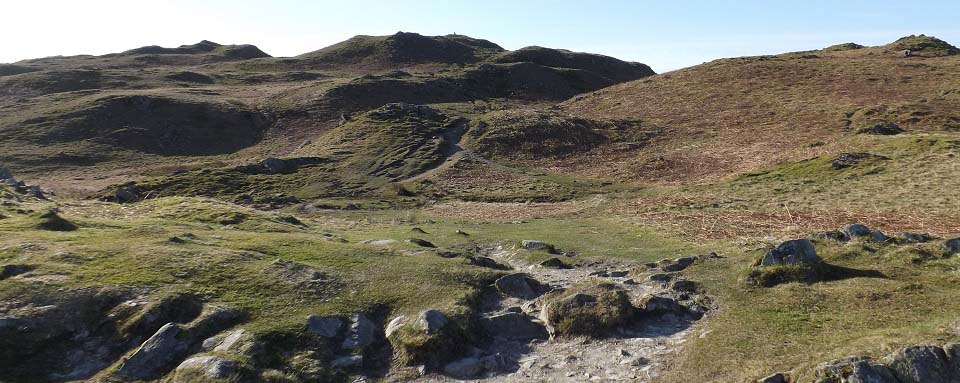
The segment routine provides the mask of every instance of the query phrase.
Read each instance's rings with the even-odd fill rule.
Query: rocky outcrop
[[[178,324],[170,323],[165,325],[146,341],[118,368],[117,372],[121,375],[138,380],[145,380],[158,378],[163,373],[169,370],[178,361],[185,357],[190,345],[185,332]]]
[[[878,359],[862,356],[853,356],[835,360],[821,364],[814,371],[813,383],[952,383],[960,381],[960,344],[949,344],[943,347],[931,345],[920,345],[903,348]],[[766,379],[758,382],[767,382]]]
[[[817,254],[813,243],[805,239],[798,239],[784,242],[768,252],[759,262],[759,266],[784,266],[788,265],[805,266],[818,266],[823,262]]]
[[[498,291],[504,295],[527,300],[534,299],[545,293],[548,288],[526,274],[522,273],[508,275],[497,279],[494,284]]]
[[[199,356],[190,358],[182,362],[176,369],[177,375],[180,375],[189,372],[197,372],[210,379],[225,379],[237,373],[240,365],[235,361],[221,357],[215,356]],[[175,381],[187,381],[181,379],[177,376]]]
[[[545,303],[541,313],[541,319],[546,323],[553,334],[558,335],[589,335],[598,336],[627,322],[634,315],[634,309],[625,291],[617,286],[605,283],[575,289],[571,291],[555,292],[545,298]]]

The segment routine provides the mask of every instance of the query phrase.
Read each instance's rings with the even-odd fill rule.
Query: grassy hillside
[[[571,370],[574,377],[647,380],[662,382],[751,382],[778,371],[810,383],[822,362],[852,355],[879,357],[909,345],[957,342],[957,257],[945,241],[960,234],[957,173],[960,137],[960,57],[950,43],[919,34],[877,48],[848,43],[813,51],[720,60],[659,75],[645,66],[602,56],[536,47],[507,52],[492,42],[455,35],[432,37],[400,32],[391,36],[361,36],[295,58],[272,58],[252,46],[223,46],[208,42],[174,48],[146,47],[112,55],[47,58],[0,66],[0,201],[0,380],[15,382],[83,380],[189,382],[423,381],[461,376],[520,381],[574,366],[593,365],[603,371]],[[542,341],[542,333],[583,323],[555,323],[557,306],[576,313],[616,312],[620,330],[591,339],[557,336]],[[823,264],[764,266],[759,261],[781,241],[808,237]],[[125,375],[150,348],[139,349],[152,336],[175,345],[163,370],[140,376]],[[493,320],[520,320],[505,328],[537,327],[537,340],[503,344],[488,332]],[[498,278],[518,271],[531,295],[547,285],[572,289],[529,301],[510,294]],[[214,378],[182,362],[195,355],[227,359],[232,373]],[[589,293],[591,283],[630,299],[613,311]],[[490,376],[447,369],[482,357]],[[358,348],[347,347],[369,325],[357,315],[370,319],[374,341]],[[883,232],[860,237],[837,230],[855,222]]]

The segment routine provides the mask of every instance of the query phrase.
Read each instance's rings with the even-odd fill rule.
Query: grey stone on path
[[[374,342],[376,329],[375,324],[361,313],[351,315],[350,322],[346,338],[343,342],[342,347],[346,349],[353,350],[365,348]]]

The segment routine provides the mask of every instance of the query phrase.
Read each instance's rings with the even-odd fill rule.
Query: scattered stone
[[[851,224],[843,226],[840,230],[841,232],[851,239],[870,236],[872,234],[870,229],[866,226],[861,224]]]
[[[626,277],[629,273],[629,271],[613,271],[609,273],[609,277],[614,278],[619,278]]]
[[[777,373],[772,375],[762,378],[757,381],[759,383],[788,383],[785,375],[781,373]]]
[[[900,127],[896,123],[885,121],[874,124],[870,126],[863,127],[857,130],[858,135],[859,134],[886,135],[895,135],[900,134],[906,131]]]
[[[118,187],[114,194],[114,197],[117,202],[123,203],[127,203],[139,201],[141,198],[141,191],[138,185],[133,182],[128,183]]]
[[[35,269],[35,266],[30,265],[18,264],[8,264],[0,266],[0,280],[2,280],[15,276],[26,273]]]
[[[420,312],[415,324],[418,328],[423,330],[428,335],[432,335],[437,333],[449,323],[448,318],[441,312],[437,310],[431,309]]]
[[[364,348],[373,343],[375,336],[375,324],[367,318],[364,314],[359,313],[351,315],[350,322],[346,338],[343,342],[342,347],[346,349],[353,350]]]
[[[822,261],[816,253],[813,243],[806,239],[799,239],[784,242],[766,254],[760,262],[759,266],[775,266],[790,265],[813,266],[819,265]]]
[[[414,233],[425,234],[429,234],[426,232],[422,229],[418,227],[415,227],[410,230],[410,231]]]
[[[500,337],[508,340],[525,341],[536,339],[548,339],[549,335],[545,326],[532,320],[527,314],[512,312],[504,313],[480,318],[479,324],[484,333],[491,337]]]
[[[492,258],[480,256],[465,256],[470,261],[471,265],[493,269],[498,270],[509,270],[510,267],[499,263],[492,259]]]
[[[698,284],[696,282],[687,280],[676,280],[671,283],[670,288],[671,290],[679,292],[687,292],[691,293],[695,292],[698,288]]]
[[[547,249],[547,245],[545,242],[537,240],[521,240],[521,248],[529,250],[536,250]]]
[[[947,252],[952,255],[956,254],[960,254],[960,238],[956,238],[945,241],[943,245]]]
[[[687,308],[672,298],[664,296],[653,295],[649,295],[640,300],[638,307],[640,312],[652,314],[657,313],[663,314],[667,313],[682,314],[687,314],[688,312]]]
[[[471,357],[466,357],[447,364],[444,368],[444,373],[451,377],[459,379],[469,379],[478,376],[482,370],[483,366],[479,358]]]
[[[416,238],[411,238],[406,240],[406,242],[419,246],[424,247],[432,248],[436,248],[436,246],[432,243],[428,241],[422,239]]]
[[[889,237],[880,231],[879,230],[875,230],[871,232],[870,236],[870,240],[874,242],[883,243],[890,241],[890,237]]]
[[[217,356],[200,356],[187,359],[180,364],[176,369],[177,371],[194,370],[202,371],[207,378],[214,379],[223,379],[235,374],[238,370],[239,366],[237,362]]]
[[[5,180],[14,179],[14,177],[12,173],[9,168],[5,167],[0,167],[0,180]]]
[[[540,263],[540,266],[557,269],[572,269],[572,266],[564,262],[558,258],[554,257],[544,261]]]
[[[455,233],[455,234],[463,236],[469,236],[469,234],[464,231],[460,229],[457,229]]]
[[[118,369],[118,374],[141,380],[148,380],[157,378],[161,374],[172,368],[174,363],[185,355],[190,345],[183,339],[181,326],[173,323],[168,323],[162,327],[152,336],[143,343]]]
[[[648,280],[652,282],[667,283],[674,279],[674,277],[677,275],[673,273],[656,273],[658,274],[653,274],[648,277]]]
[[[513,297],[530,300],[538,297],[544,293],[547,288],[528,275],[523,273],[517,273],[504,276],[495,281],[495,286],[502,294]]]
[[[336,337],[343,325],[343,321],[339,318],[335,317],[326,317],[314,315],[307,316],[307,331],[320,336],[330,338]]]
[[[363,356],[359,355],[354,355],[352,356],[347,356],[339,357],[335,359],[331,362],[331,367],[335,369],[349,370],[359,368],[363,365]]]
[[[633,279],[627,279],[622,282],[623,284],[632,286],[636,285],[638,285],[640,284]]]
[[[263,172],[267,174],[279,174],[287,171],[288,167],[285,161],[278,158],[271,157],[263,160],[259,164]]]
[[[843,153],[831,162],[831,166],[836,170],[840,170],[854,166],[866,160],[875,159],[886,160],[890,158],[868,153]]]
[[[663,271],[670,272],[676,272],[681,271],[685,269],[696,262],[696,257],[683,257],[672,260],[666,260],[660,261],[660,267]]]
[[[818,239],[826,239],[838,241],[843,242],[849,241],[849,237],[845,234],[838,230],[833,231],[828,231],[816,233],[810,236],[811,238]]]
[[[897,239],[900,243],[911,244],[920,243],[924,243],[929,242],[935,239],[934,237],[928,234],[920,234],[907,232],[904,232],[896,234]]]
[[[636,367],[640,367],[648,365],[651,361],[647,358],[643,357],[638,357],[636,358],[628,359],[628,364],[631,366]]]

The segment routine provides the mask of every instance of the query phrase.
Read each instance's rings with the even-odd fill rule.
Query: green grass
[[[682,381],[745,381],[778,372],[792,372],[794,378],[809,379],[815,366],[826,361],[852,355],[882,355],[899,347],[951,336],[945,331],[960,314],[960,306],[953,297],[958,293],[956,272],[960,267],[960,260],[935,258],[919,264],[904,256],[905,247],[893,245],[877,245],[854,242],[845,245],[826,241],[817,243],[818,252],[828,264],[859,270],[873,270],[885,274],[883,278],[853,278],[808,284],[790,283],[771,288],[757,287],[739,280],[736,276],[743,275],[756,256],[754,251],[735,251],[740,245],[729,244],[728,257],[693,266],[688,271],[721,306],[699,331],[710,331],[704,336],[694,336],[676,367],[667,378]]]

